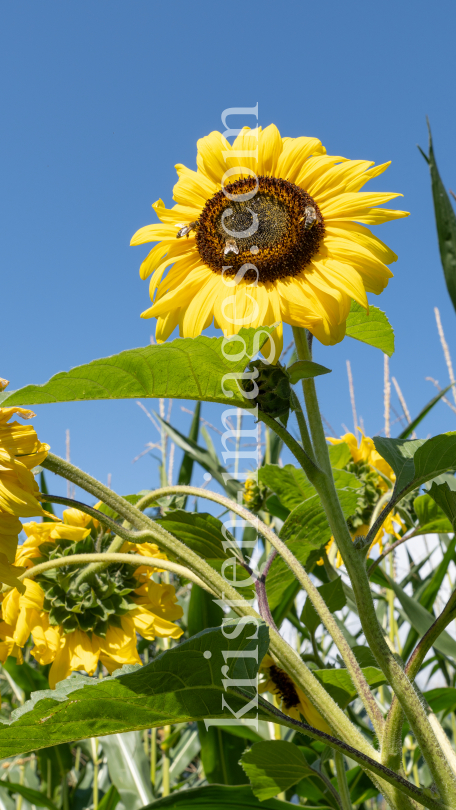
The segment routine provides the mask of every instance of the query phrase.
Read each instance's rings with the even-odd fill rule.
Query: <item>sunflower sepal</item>
[[[248,371],[252,373],[257,372],[255,377],[246,384],[246,389],[249,394],[257,386],[258,391],[255,401],[262,412],[275,419],[280,421],[286,428],[290,411],[294,409],[291,399],[291,380],[287,369],[279,361],[274,365],[269,364],[262,360],[255,360],[248,364]]]

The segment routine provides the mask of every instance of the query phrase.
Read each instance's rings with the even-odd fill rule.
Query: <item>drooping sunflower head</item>
[[[381,293],[392,274],[387,265],[398,257],[366,227],[408,215],[404,212],[376,207],[399,195],[360,191],[368,180],[382,173],[389,164],[374,167],[372,162],[328,155],[318,138],[283,138],[273,124],[264,129],[242,130],[232,145],[217,131],[198,141],[196,172],[180,164],[176,166],[179,178],[174,188],[175,206],[168,210],[160,199],[152,206],[162,223],[141,228],[132,238],[131,245],[158,242],[141,265],[140,274],[143,279],[150,277],[150,296],[153,304],[142,317],[157,317],[156,341],[164,341],[178,325],[181,335],[195,337],[212,323],[227,335],[236,334],[241,327],[280,324],[273,335],[277,357],[281,350],[282,322],[307,328],[326,345],[340,341],[345,333],[345,324],[352,299],[367,307],[366,292]]]
[[[179,638],[183,631],[174,622],[183,615],[171,585],[156,582],[150,577],[161,569],[143,566],[138,568],[128,564],[114,564],[96,574],[87,582],[78,582],[79,570],[70,564],[45,571],[34,580],[25,579],[24,593],[13,587],[2,599],[0,628],[0,661],[13,654],[21,661],[21,650],[31,634],[34,644],[31,653],[40,664],[52,664],[49,678],[52,687],[72,672],[82,669],[92,676],[100,660],[110,672],[127,663],[141,663],[137,648],[137,634],[151,641],[158,637]],[[18,549],[15,564],[25,570],[38,563],[59,558],[67,558],[69,562],[74,554],[100,552],[113,540],[110,534],[104,534],[96,520],[87,521],[79,510],[71,509],[64,513],[65,522],[23,524],[27,539]],[[126,543],[122,550],[125,554],[132,551],[145,557],[164,558],[158,547],[149,543],[137,545]]]

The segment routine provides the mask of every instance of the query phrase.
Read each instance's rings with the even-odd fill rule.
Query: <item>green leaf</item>
[[[456,710],[456,688],[450,687],[440,687],[424,692],[424,696],[427,702],[435,713],[443,711],[447,712]]]
[[[314,495],[302,502],[291,511],[280,532],[280,536],[287,544],[289,548],[301,563],[305,565],[311,552],[319,549],[330,540],[332,533],[318,495]],[[273,562],[266,581],[266,587],[269,603],[272,611],[280,604],[284,591],[294,580],[293,574],[281,557],[277,557]],[[355,512],[357,502],[357,489],[338,489],[338,495],[346,519]],[[358,483],[356,478],[350,474],[340,471],[354,480]]]
[[[414,508],[419,520],[419,534],[444,533],[448,533],[453,531],[452,525],[442,510],[429,494],[423,494],[414,499]]]
[[[347,319],[346,326],[346,335],[377,348],[378,348],[390,357],[394,352],[394,332],[390,324],[386,315],[381,310],[374,306],[369,306],[368,314],[363,307],[358,303],[352,300],[350,312]]]
[[[98,810],[115,810],[115,809],[120,801],[120,796],[115,786],[112,784],[101,800],[98,805]]]
[[[38,404],[73,401],[136,398],[157,398],[164,397],[218,402],[236,407],[250,408],[254,403],[241,394],[236,377],[243,373],[250,359],[256,355],[273,331],[273,327],[261,327],[257,329],[241,329],[238,336],[228,339],[223,337],[212,338],[201,335],[195,338],[180,338],[166,343],[128,350],[57,374],[43,385],[30,385],[9,394],[3,401],[3,405]]]
[[[331,613],[341,609],[346,605],[346,598],[341,577],[337,578],[317,588]],[[319,625],[321,621],[309,597],[307,597],[301,615],[301,620],[307,628],[312,635]]]
[[[313,670],[313,673],[323,685],[328,693],[330,694],[340,707],[344,709],[358,696],[348,672],[345,668]],[[370,666],[362,668],[362,672],[371,688],[375,688],[387,682],[385,677],[381,670],[376,667]]]
[[[430,126],[428,120],[429,138],[429,155],[427,156],[420,150],[429,166],[431,178],[431,183],[435,214],[440,255],[449,296],[456,311],[456,217],[450,200],[439,174],[435,159]]]
[[[373,439],[377,450],[393,469],[396,475],[393,497],[416,488],[440,475],[456,468],[456,432],[448,432],[426,440],[415,440],[389,439],[377,436]]]
[[[227,533],[226,539],[222,533],[223,525],[220,520],[208,513],[195,513],[182,510],[173,510],[155,521],[174,535],[204,559],[226,559],[227,555],[223,548],[222,542],[232,536]]]
[[[210,785],[207,786],[189,789],[173,793],[169,796],[158,800],[147,806],[142,810],[160,810],[164,808],[171,810],[284,810],[297,807],[289,803],[273,799],[261,802],[254,796],[249,786],[236,786]]]
[[[451,384],[438,393],[435,397],[433,397],[414,419],[406,427],[399,435],[398,439],[404,439],[408,438],[425,417],[441,399],[453,386],[456,383],[451,383]]]
[[[456,492],[449,487],[448,483],[438,484],[434,481],[428,493],[431,497],[446,515],[451,525],[450,531],[455,531],[456,523]]]
[[[306,379],[329,373],[331,373],[331,370],[321,365],[309,360],[300,360],[295,362],[286,368],[290,377],[291,384],[293,385],[302,379]]]
[[[335,444],[328,447],[331,466],[334,468],[343,469],[352,459],[352,457],[349,446],[344,442]]]
[[[284,740],[272,740],[257,742],[249,751],[245,752],[241,760],[242,766],[249,779],[253,793],[261,801],[272,798],[278,794],[288,789],[307,776],[315,776],[316,772],[309,766],[304,755],[297,746]]]
[[[42,793],[26,786],[1,780],[0,781],[0,787],[12,793],[16,793],[24,798],[33,805],[33,804],[40,807],[45,807],[51,810],[59,810],[54,803]]]
[[[223,679],[239,680],[254,679],[261,661],[268,647],[269,637],[267,626],[263,623],[258,627],[235,620],[227,620],[223,633],[220,628],[207,630],[163,653],[146,666],[99,681],[85,676],[73,676],[57,685],[56,689],[34,693],[33,698],[13,713],[11,723],[0,725],[0,759],[63,742],[140,729],[207,719],[233,719],[233,711],[245,720],[252,717],[269,720],[269,716],[262,713],[261,707],[245,710],[249,701],[224,686]],[[243,691],[254,696],[257,691],[243,685]],[[239,654],[255,650],[255,658]],[[223,708],[223,697],[231,709]],[[210,659],[204,656],[204,652],[211,652]],[[229,652],[240,653],[230,658]]]
[[[278,465],[268,464],[258,470],[259,481],[277,494],[282,505],[291,511],[304,501],[315,495],[315,490],[308,480],[303,470],[290,464],[280,467]],[[355,475],[344,470],[334,470],[334,478],[337,489],[359,489],[361,485]]]

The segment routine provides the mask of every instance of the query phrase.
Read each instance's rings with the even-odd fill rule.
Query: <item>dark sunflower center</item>
[[[201,257],[215,272],[233,276],[246,264],[256,266],[244,272],[244,278],[249,281],[257,279],[264,282],[295,276],[302,272],[318,251],[324,234],[323,218],[319,209],[312,197],[299,187],[282,179],[266,177],[250,177],[231,184],[208,200],[197,223],[196,242]]]

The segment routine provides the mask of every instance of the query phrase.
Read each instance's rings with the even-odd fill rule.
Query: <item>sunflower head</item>
[[[212,323],[228,336],[237,333],[241,327],[280,324],[272,336],[276,360],[282,348],[282,322],[307,328],[326,345],[342,340],[352,299],[367,308],[366,292],[380,294],[392,275],[388,265],[397,260],[395,254],[366,227],[408,215],[404,212],[377,207],[398,194],[361,191],[366,182],[382,173],[389,164],[374,167],[372,162],[328,155],[318,139],[310,137],[282,138],[276,126],[271,125],[264,129],[243,129],[231,145],[220,132],[214,132],[198,141],[196,171],[177,164],[178,181],[174,188],[175,205],[168,210],[160,199],[153,206],[161,223],[142,227],[132,238],[131,245],[157,242],[141,265],[140,277],[150,279],[151,306],[142,316],[157,318],[156,342],[164,341],[177,326],[184,337],[196,337]]]

